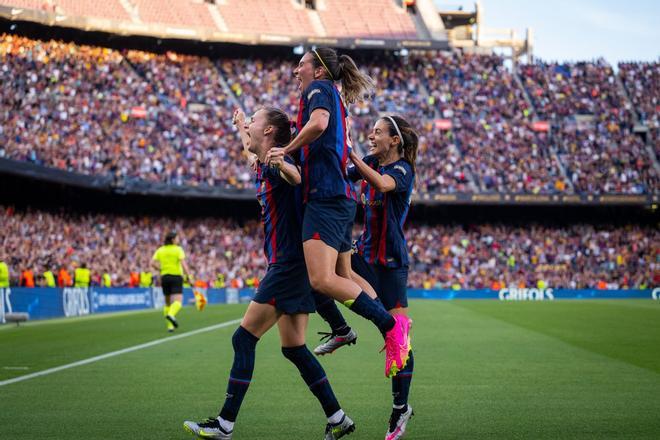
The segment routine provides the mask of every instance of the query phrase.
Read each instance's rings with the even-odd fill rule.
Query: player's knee
[[[239,326],[232,336],[232,345],[235,352],[237,352],[253,350],[255,346],[258,339],[247,331],[243,327]]]
[[[321,272],[317,273],[310,273],[310,283],[313,289],[319,292],[324,293],[328,292],[331,288],[332,278],[329,274]]]
[[[305,349],[305,345],[289,347],[281,347],[282,355],[290,361],[295,363],[301,356]]]

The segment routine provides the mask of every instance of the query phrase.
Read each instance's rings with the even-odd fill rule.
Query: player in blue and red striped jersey
[[[410,199],[413,191],[418,143],[418,136],[408,122],[397,116],[386,116],[377,121],[369,137],[370,144],[369,155],[363,159],[352,153],[351,160],[355,166],[348,169],[348,176],[354,180],[361,180],[361,202],[364,207],[364,224],[363,231],[356,244],[356,251],[351,257],[352,270],[372,285],[386,309],[393,315],[408,315],[407,287],[408,269],[408,251],[403,229],[410,205]],[[385,440],[396,440],[402,438],[409,420],[413,413],[408,403],[408,398],[414,365],[413,351],[409,349],[407,366],[392,378],[393,409]],[[317,354],[326,354],[344,345],[332,339],[313,350]],[[324,312],[322,315],[331,326],[333,335],[342,331],[341,324],[331,315],[329,320]],[[336,309],[333,314],[342,314]]]
[[[356,313],[372,321],[386,337],[386,376],[390,377],[404,367],[409,349],[409,337],[410,320],[404,315],[390,315],[381,304],[367,293],[372,288],[351,278],[350,259],[352,227],[356,209],[356,198],[353,186],[347,175],[347,165],[351,149],[348,132],[346,103],[350,104],[360,99],[373,89],[373,80],[359,71],[353,60],[347,55],[338,56],[335,50],[328,48],[319,48],[306,53],[293,71],[302,91],[297,123],[298,135],[284,149],[274,148],[269,153],[269,157],[280,157],[286,154],[300,154],[304,209],[302,231],[303,248],[310,281],[314,290],[341,302]],[[342,93],[334,84],[341,81]]]
[[[339,405],[322,367],[305,344],[305,333],[308,322],[308,313],[315,311],[300,238],[301,222],[296,186],[300,183],[300,171],[290,158],[281,156],[271,159],[268,165],[265,160],[267,152],[276,145],[283,146],[291,140],[290,122],[286,114],[274,107],[258,110],[247,125],[242,111],[235,111],[234,122],[238,127],[245,148],[250,153],[256,173],[255,183],[260,204],[265,237],[264,250],[268,263],[268,270],[232,339],[234,358],[228,382],[226,399],[218,417],[213,417],[203,422],[185,421],[184,428],[201,438],[227,440],[232,438],[234,424],[253,375],[256,344],[263,335],[277,323],[279,330],[283,355],[295,365],[312,392],[320,402],[328,420],[325,432],[325,440],[337,439],[353,431],[356,427]]]

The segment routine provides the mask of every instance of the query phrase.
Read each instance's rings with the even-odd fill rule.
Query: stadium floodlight
[[[29,314],[27,313],[20,313],[16,312],[18,313],[9,313],[5,314],[5,321],[8,323],[12,322],[16,323],[16,326],[19,326],[21,322],[27,322],[29,319]]]

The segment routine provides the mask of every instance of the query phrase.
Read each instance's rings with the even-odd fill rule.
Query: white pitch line
[[[172,341],[211,331],[240,323],[241,319],[234,320],[225,322],[174,336],[164,338],[141,344],[90,358],[64,365],[21,376],[3,381],[0,381],[0,387],[27,380],[38,377],[47,375],[68,369],[92,363],[113,357]]]

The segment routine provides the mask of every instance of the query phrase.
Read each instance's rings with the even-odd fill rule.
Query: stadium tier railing
[[[87,175],[66,171],[22,161],[0,158],[0,173],[16,175],[37,180],[61,184],[72,187],[84,188],[106,192],[114,192],[122,194],[225,200],[254,200],[254,189],[242,189],[230,187],[200,185],[196,186],[175,185],[158,182],[152,182],[135,178],[115,178],[111,176]],[[474,193],[423,193],[413,195],[412,203],[424,205],[574,205],[651,206],[660,202],[660,194],[602,194],[598,195],[582,194],[563,195],[559,194]]]
[[[5,323],[5,315],[9,313],[28,313],[31,319],[44,319],[81,316],[137,310],[160,309],[164,304],[161,287],[149,288],[14,288],[0,289],[0,323]],[[660,288],[641,290],[599,290],[593,289],[579,290],[557,289],[516,289],[472,290],[409,289],[408,296],[412,299],[440,300],[475,299],[509,301],[540,301],[572,299],[647,299],[660,301]],[[232,304],[249,302],[254,293],[253,289],[222,288],[224,289],[197,289],[207,296],[208,304]],[[191,289],[185,288],[184,293],[184,304],[194,304],[194,296]]]
[[[448,40],[424,40],[403,34],[390,38],[382,38],[368,36],[348,38],[311,36],[302,36],[268,33],[224,32],[210,28],[191,25],[142,23],[104,18],[74,16],[50,11],[0,5],[0,18],[13,21],[25,21],[47,26],[56,26],[64,28],[76,29],[87,32],[101,32],[123,36],[138,36],[165,39],[187,40],[193,42],[240,44],[245,45],[310,46],[323,45],[343,48],[386,49],[421,49],[448,50],[450,46]]]

